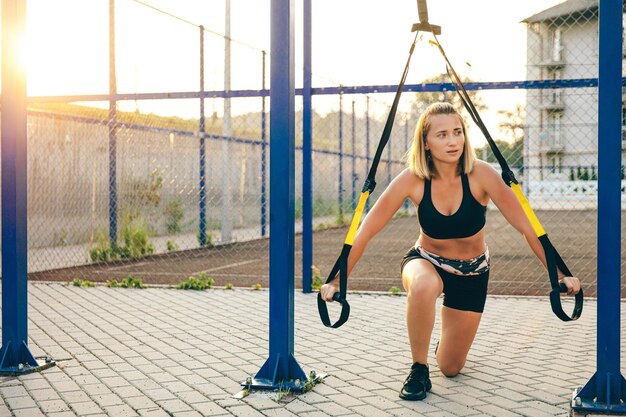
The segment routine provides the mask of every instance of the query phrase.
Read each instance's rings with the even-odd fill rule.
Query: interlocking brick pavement
[[[268,291],[214,289],[200,292],[158,287],[145,289],[81,288],[55,283],[29,283],[29,346],[34,355],[51,355],[58,365],[39,373],[0,379],[0,417],[9,416],[222,416],[509,416],[566,416],[569,412],[569,398],[574,388],[585,383],[595,371],[596,301],[588,298],[582,319],[565,324],[552,315],[547,297],[520,297],[490,296],[476,340],[461,375],[447,379],[439,371],[432,352],[440,331],[438,318],[431,343],[431,376],[434,389],[424,401],[412,403],[400,400],[397,395],[411,364],[405,325],[405,297],[372,293],[348,295],[352,309],[351,318],[341,329],[326,329],[318,318],[315,294],[295,293],[295,357],[307,374],[311,370],[330,375],[310,392],[279,400],[269,393],[255,392],[241,400],[233,398],[246,376],[255,374],[268,357]],[[331,306],[331,314],[338,315],[337,306]]]

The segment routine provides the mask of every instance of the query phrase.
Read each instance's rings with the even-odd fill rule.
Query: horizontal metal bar
[[[31,96],[27,98],[29,103],[99,101],[158,100],[181,99],[265,97],[269,96],[269,89],[262,90],[240,90],[222,91],[151,93],[139,93],[97,94],[61,96]],[[490,90],[531,89],[562,88],[574,88],[597,87],[598,83],[597,78],[585,78],[583,79],[548,80],[488,82],[469,82],[464,85],[467,91]],[[377,86],[356,86],[324,87],[312,88],[312,95],[362,94],[379,93],[394,93],[398,85],[379,85]],[[452,83],[424,83],[405,85],[403,91],[419,92],[453,91],[454,87]],[[296,89],[296,95],[302,95],[302,89]],[[622,85],[626,85],[626,76],[622,80]]]

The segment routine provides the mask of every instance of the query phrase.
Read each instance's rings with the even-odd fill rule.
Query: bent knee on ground
[[[463,368],[466,360],[438,360],[438,365],[441,372],[444,376],[449,377],[453,377],[459,374]]]

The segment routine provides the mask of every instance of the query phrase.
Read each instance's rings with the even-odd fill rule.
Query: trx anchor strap
[[[350,312],[350,307],[346,299],[348,267],[348,258],[368,198],[374,190],[376,185],[375,179],[376,173],[383,151],[389,140],[400,98],[408,72],[410,62],[420,31],[441,34],[441,27],[432,25],[428,22],[428,14],[426,6],[426,0],[417,0],[420,22],[412,25],[412,32],[416,32],[415,37],[411,45],[407,61],[399,84],[374,157],[360,196],[359,201],[354,213],[349,230],[340,255],[327,278],[326,283],[333,281],[339,272],[339,292],[334,294],[333,300],[339,302],[342,306],[340,317],[335,323],[331,324],[327,306],[319,292],[317,300],[318,309],[321,320],[326,327],[338,328],[348,320]]]
[[[566,276],[573,276],[556,249],[550,241],[546,233],[523,193],[519,184],[509,166],[492,138],[458,75],[451,64],[435,34],[435,42],[430,42],[438,47],[447,65],[448,74],[452,80],[455,89],[462,101],[466,109],[487,140],[501,168],[503,180],[514,192],[533,228],[544,250],[549,277],[551,285],[550,300],[552,310],[557,317],[564,321],[576,320],[581,316],[583,307],[583,292],[582,287],[576,295],[573,313],[570,317],[565,313],[562,307],[560,293],[568,292],[566,286],[558,281],[558,270],[562,271]]]

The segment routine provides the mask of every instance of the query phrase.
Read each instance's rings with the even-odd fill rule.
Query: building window
[[[560,147],[562,144],[562,137],[561,133],[562,129],[562,114],[557,112],[551,113],[548,117],[548,126],[549,134],[547,137],[548,142],[546,145],[551,148],[554,147]]]
[[[561,53],[563,48],[562,41],[562,37],[561,28],[556,27],[552,32],[552,60],[555,62],[561,61],[561,57],[562,57]]]
[[[553,174],[562,173],[562,166],[561,157],[558,155],[554,155],[550,157],[550,161],[551,165],[550,168],[550,172]]]

